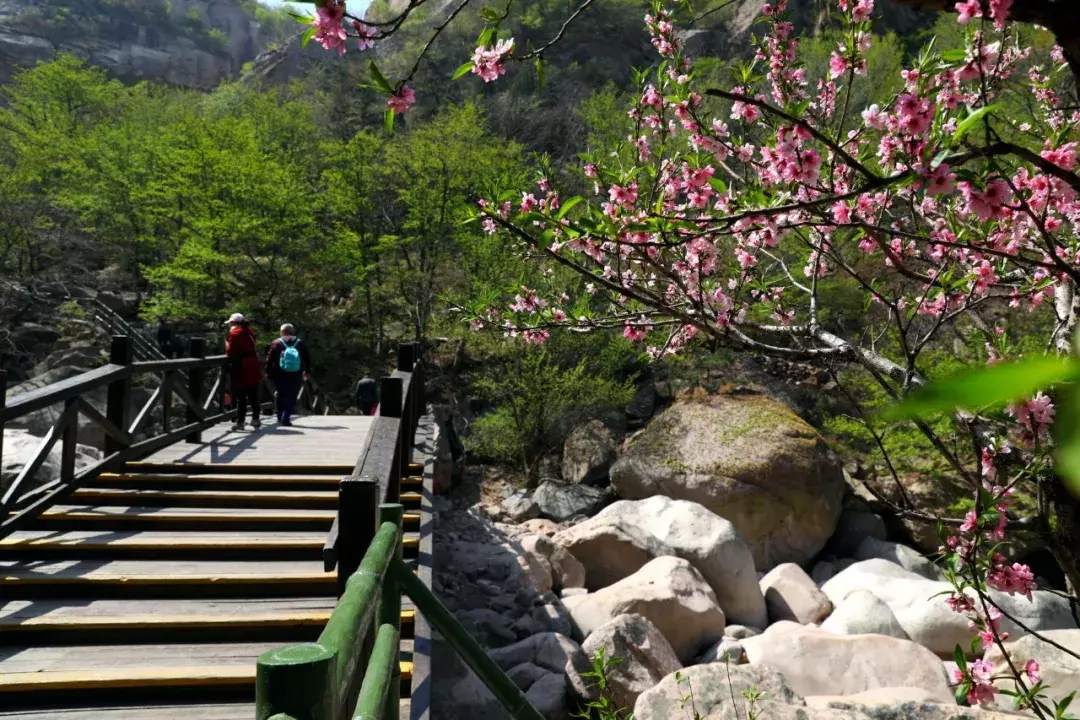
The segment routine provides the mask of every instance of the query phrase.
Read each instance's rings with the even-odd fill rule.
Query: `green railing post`
[[[520,689],[486,653],[464,627],[415,574],[400,562],[391,569],[399,580],[405,593],[413,602],[418,612],[422,613],[429,624],[443,636],[453,649],[474,672],[515,720],[544,720],[543,716],[527,699]]]
[[[281,714],[301,720],[335,720],[335,701],[332,685],[334,678],[336,652],[322,645],[313,643],[303,643],[274,649],[263,653],[257,660],[256,693],[256,720],[265,720]]]
[[[400,637],[401,593],[400,583],[395,572],[391,570],[385,575],[378,611],[378,622],[383,626],[391,626],[394,630],[395,636]],[[389,689],[386,695],[383,716],[391,720],[398,720],[399,713],[401,676],[397,648],[395,644],[392,667],[392,674]],[[399,530],[399,538],[401,537],[404,509],[400,503],[384,503],[379,507],[380,523],[393,523]],[[393,560],[390,567],[395,568],[403,561],[403,546],[400,538],[394,550]]]
[[[400,694],[399,647],[399,632],[393,625],[385,624],[380,626],[353,716],[353,720],[397,720]]]

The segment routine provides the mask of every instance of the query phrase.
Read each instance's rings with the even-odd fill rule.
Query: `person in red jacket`
[[[238,412],[234,429],[238,431],[244,428],[248,405],[252,410],[252,427],[258,429],[261,425],[260,415],[259,389],[262,378],[262,365],[256,349],[255,333],[250,327],[246,318],[241,313],[234,313],[225,323],[229,328],[226,340],[226,356],[229,367],[232,392],[237,404]]]

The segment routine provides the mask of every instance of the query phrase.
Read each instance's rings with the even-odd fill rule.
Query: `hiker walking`
[[[378,405],[376,380],[370,377],[365,377],[357,383],[354,393],[354,402],[360,408],[363,415],[368,416],[374,415]]]
[[[252,414],[251,425],[257,430],[261,425],[260,417],[259,388],[262,377],[262,371],[258,356],[254,331],[250,328],[248,320],[241,313],[234,313],[225,323],[229,328],[226,340],[226,356],[230,371],[230,378],[232,393],[238,408],[236,422],[233,429],[238,431],[244,428],[247,409],[250,404]]]
[[[280,329],[280,337],[272,342],[267,350],[265,366],[267,373],[275,384],[275,406],[278,422],[283,426],[290,426],[294,409],[303,381],[307,379],[310,371],[310,356],[306,344],[296,336],[294,326],[286,322]]]
[[[158,319],[158,326],[156,336],[157,343],[160,350],[166,359],[172,359],[176,354],[173,341],[173,331],[164,317]]]

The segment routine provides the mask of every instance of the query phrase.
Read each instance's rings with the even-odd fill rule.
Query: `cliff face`
[[[213,87],[224,78],[237,76],[243,64],[253,59],[267,41],[253,16],[254,2],[247,0],[0,0],[0,84],[8,81],[17,69],[52,59],[59,52],[70,52],[106,69],[125,83],[151,79],[188,87]]]

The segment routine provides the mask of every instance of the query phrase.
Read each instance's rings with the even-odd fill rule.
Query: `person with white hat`
[[[256,349],[255,333],[250,327],[248,320],[240,313],[233,313],[225,323],[229,328],[226,340],[226,355],[229,366],[232,394],[236,400],[238,411],[235,425],[233,429],[238,431],[244,428],[248,405],[250,405],[252,413],[252,427],[258,429],[261,425],[260,414],[259,391],[262,375],[262,365]]]

